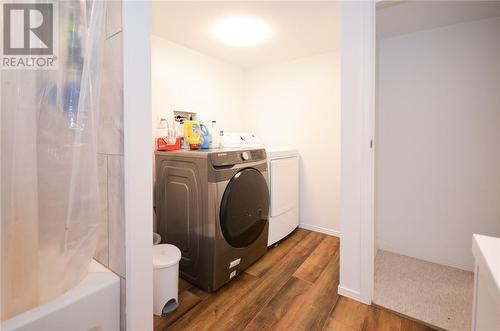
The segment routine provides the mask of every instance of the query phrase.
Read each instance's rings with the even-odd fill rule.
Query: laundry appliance
[[[268,241],[268,246],[272,245],[284,238],[296,229],[299,225],[299,155],[297,150],[292,147],[266,147],[266,154],[267,154],[270,197],[269,232]]]
[[[265,150],[252,148],[240,149],[232,149],[156,152],[156,185],[155,189],[157,228],[163,242],[175,245],[181,250],[180,273],[182,278],[208,292],[216,290],[247,268],[267,252],[270,199],[267,180],[268,167]]]
[[[281,147],[265,146],[262,140],[256,135],[252,133],[229,132],[225,133],[221,143],[223,147],[239,148],[244,147],[265,147],[268,164],[268,179],[270,194],[270,205],[269,226],[268,247],[283,239],[299,226],[299,154],[296,148],[290,147]]]

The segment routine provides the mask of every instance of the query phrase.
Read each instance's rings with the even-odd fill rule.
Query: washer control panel
[[[250,160],[251,158],[251,154],[247,151],[243,151],[245,152],[241,152],[240,156],[241,160],[246,161]]]
[[[227,166],[251,162],[256,162],[261,161],[266,159],[266,154],[264,149],[252,149],[248,150],[228,151],[213,152],[209,155],[212,166]]]

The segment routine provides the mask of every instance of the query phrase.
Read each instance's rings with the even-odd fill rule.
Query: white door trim
[[[153,330],[153,311],[152,228],[153,221],[152,208],[152,168],[151,141],[152,134],[151,115],[151,60],[150,1],[122,1],[123,52],[123,90],[124,112],[124,165],[126,265],[126,330]]]
[[[375,186],[374,182],[375,174],[375,112],[376,76],[375,72],[376,64],[376,4],[374,0],[366,11],[363,30],[365,31],[363,45],[365,48],[363,52],[365,64],[363,71],[363,86],[364,134],[365,148],[363,152],[364,177],[362,186],[363,198],[362,196],[361,253],[361,292],[362,300],[366,303],[371,303],[373,298],[374,284],[375,235],[374,231],[375,227],[374,200],[375,202]]]
[[[375,18],[376,10],[374,1],[364,1],[360,2],[342,2],[342,30],[341,105],[341,159],[342,165],[341,186],[341,231],[342,235],[341,244],[339,293],[364,303],[371,304],[373,295],[374,274],[374,150],[370,143],[374,137],[375,85]]]

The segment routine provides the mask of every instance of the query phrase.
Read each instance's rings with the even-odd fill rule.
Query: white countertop
[[[482,268],[487,268],[492,277],[494,282],[496,285],[496,289],[500,295],[500,238],[492,237],[483,235],[473,234],[473,240],[472,251],[477,262]]]

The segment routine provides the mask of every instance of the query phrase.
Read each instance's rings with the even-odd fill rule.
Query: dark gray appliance
[[[259,259],[267,250],[269,205],[270,201],[267,180],[267,165],[265,149],[254,149],[230,150],[218,149],[214,150],[156,152],[156,206],[157,232],[161,235],[163,243],[173,244],[181,250],[180,273],[182,278],[208,292],[215,291]]]

